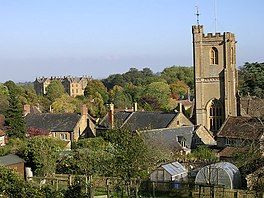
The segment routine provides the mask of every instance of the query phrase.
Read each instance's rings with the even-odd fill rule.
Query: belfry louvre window
[[[218,64],[218,50],[214,47],[213,47],[210,52],[210,64],[213,65]]]
[[[210,130],[213,131],[217,131],[221,126],[223,121],[222,116],[223,112],[221,103],[218,101],[213,101],[211,106],[210,109],[210,113],[209,117],[210,123]]]

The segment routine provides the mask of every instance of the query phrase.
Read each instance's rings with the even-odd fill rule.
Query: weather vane
[[[199,25],[199,18],[200,14],[199,11],[199,7],[198,6],[194,6],[196,7],[196,15],[195,13],[197,20],[197,25]]]

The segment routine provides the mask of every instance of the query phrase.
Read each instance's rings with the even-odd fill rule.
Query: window
[[[218,50],[214,47],[213,47],[210,52],[210,64],[213,65],[218,64]]]
[[[221,127],[223,120],[223,112],[221,103],[217,100],[213,100],[210,107],[209,117],[210,123],[210,130],[214,132],[215,131],[219,131],[217,130]]]
[[[78,89],[76,89],[76,93],[78,93]]]
[[[74,93],[74,89],[72,89],[72,93]]]
[[[182,147],[186,147],[186,141],[184,137],[182,136],[177,136],[177,140]]]
[[[60,139],[63,140],[67,140],[67,134],[60,134]]]

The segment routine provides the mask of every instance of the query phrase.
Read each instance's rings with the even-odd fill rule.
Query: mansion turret
[[[213,33],[204,34],[202,25],[196,25],[192,27],[193,39],[193,51],[194,69],[195,91],[195,106],[196,124],[201,124],[211,131],[216,133],[226,118],[229,116],[237,116],[238,112],[237,105],[237,86],[238,80],[237,80],[236,57],[236,43],[234,34],[229,32],[211,34]]]
[[[42,95],[46,94],[46,90],[48,86],[52,81],[56,80],[60,81],[63,85],[65,90],[69,95],[74,97],[84,95],[84,91],[87,85],[88,81],[92,80],[91,79],[91,77],[83,76],[85,77],[74,77],[68,76],[66,77],[52,77],[48,78],[46,77],[36,78],[36,80],[34,82],[34,86],[35,90],[38,95]]]

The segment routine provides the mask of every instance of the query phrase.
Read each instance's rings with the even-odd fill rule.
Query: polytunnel
[[[195,184],[203,184],[214,185],[223,186],[224,188],[235,189],[239,188],[241,184],[241,176],[239,170],[236,166],[231,163],[227,162],[220,162],[214,164],[208,165],[204,167],[200,170],[196,176],[195,180]]]

